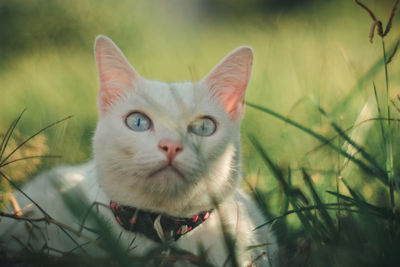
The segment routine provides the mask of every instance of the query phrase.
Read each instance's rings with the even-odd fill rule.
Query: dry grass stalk
[[[383,36],[386,36],[389,32],[392,26],[393,18],[394,18],[397,7],[400,1],[400,0],[396,0],[391,11],[390,17],[387,24],[385,31],[383,34]]]
[[[395,109],[400,113],[400,108],[394,100],[395,99],[392,99],[390,100]]]
[[[368,12],[370,16],[374,22],[377,21],[376,17],[372,11],[365,5],[358,0],[355,0],[356,4],[358,5]]]
[[[22,216],[21,208],[20,207],[18,202],[13,194],[9,194],[9,198],[8,198],[14,211],[14,214],[18,216]]]
[[[369,39],[370,43],[373,43],[374,33],[375,33],[375,29],[377,26],[378,25],[379,21],[374,21],[371,26],[371,27],[369,35]]]
[[[399,41],[398,40],[391,54],[386,62],[386,64],[389,64],[392,60],[396,53],[399,45]]]
[[[1,139],[0,150],[0,175],[4,176],[6,172],[8,177],[13,177],[12,182],[18,182],[25,181],[30,175],[36,171],[43,158],[60,158],[60,156],[48,155],[43,155],[48,152],[48,148],[46,144],[46,138],[43,132],[49,128],[54,126],[61,122],[67,120],[73,116],[69,116],[64,118],[41,129],[27,138],[25,138],[15,129],[24,112],[24,110],[15,121],[9,127],[5,134],[0,134]],[[0,209],[10,204],[14,206],[10,201],[9,196],[15,189],[7,179],[0,179]]]
[[[371,10],[365,5],[358,0],[355,0],[356,4],[360,6],[362,8],[367,11],[373,21],[370,31],[369,35],[369,39],[372,44],[374,36],[375,28],[376,30],[378,35],[383,38],[389,33],[392,27],[393,21],[397,9],[398,3],[399,5],[400,0],[396,0],[392,8],[388,22],[386,26],[385,31],[383,31],[383,26],[381,21],[377,19],[375,15],[372,10]]]
[[[263,252],[259,255],[248,265],[245,267],[254,267],[259,266],[255,263],[261,259],[261,258],[266,256],[266,252]]]

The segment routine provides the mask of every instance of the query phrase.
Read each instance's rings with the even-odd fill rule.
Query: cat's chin
[[[149,179],[155,179],[160,180],[161,184],[163,181],[168,182],[172,182],[175,180],[180,180],[184,182],[188,182],[187,178],[185,176],[179,169],[174,166],[170,165],[165,166],[157,169],[149,174]]]

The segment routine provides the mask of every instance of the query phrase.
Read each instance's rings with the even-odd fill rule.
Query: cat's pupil
[[[193,122],[189,125],[188,130],[193,133],[200,136],[208,136],[212,135],[215,131],[216,130],[216,126],[215,122],[211,119],[207,117],[203,117],[203,118],[197,120]]]
[[[152,124],[150,118],[148,117],[144,114],[140,112],[133,112],[127,116],[125,120],[125,124],[132,130],[137,132],[141,132],[146,131],[150,129]]]

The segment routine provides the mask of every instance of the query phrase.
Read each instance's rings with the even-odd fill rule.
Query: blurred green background
[[[28,136],[48,124],[69,115],[75,117],[45,132],[50,155],[63,155],[62,159],[46,160],[42,166],[46,168],[63,163],[81,163],[91,158],[91,140],[96,122],[97,77],[93,52],[93,42],[97,34],[107,35],[117,43],[138,72],[150,79],[173,81],[199,79],[230,51],[239,45],[251,45],[255,52],[255,61],[251,80],[247,93],[247,101],[272,109],[305,125],[327,137],[334,136],[335,132],[317,110],[315,103],[322,106],[342,128],[347,128],[353,124],[368,97],[373,96],[372,80],[377,84],[378,95],[383,99],[385,90],[382,67],[368,76],[364,76],[374,64],[382,61],[380,39],[370,45],[368,38],[371,22],[369,16],[352,1],[346,0],[325,1],[263,0],[238,1],[218,0],[127,1],[93,0],[86,1],[38,0],[1,0],[0,5],[0,93],[0,128],[4,133],[8,126],[23,109],[27,109],[18,128],[23,136]],[[268,173],[247,138],[248,134],[255,135],[274,160],[281,165],[289,165],[294,169],[305,166],[310,168],[313,179],[322,190],[334,186],[336,179],[321,179],[321,174],[333,173],[338,156],[326,147],[310,155],[305,154],[321,143],[285,123],[248,107],[242,126],[244,167],[250,181],[263,177],[262,187],[264,191],[274,191],[278,186]],[[386,23],[393,1],[365,0],[366,4]],[[390,87],[394,97],[399,91],[399,60],[394,59],[390,66]],[[396,17],[391,34],[386,39],[389,47],[400,34]]]

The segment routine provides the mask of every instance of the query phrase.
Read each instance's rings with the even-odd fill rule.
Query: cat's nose
[[[169,160],[170,161],[172,161],[176,156],[176,155],[182,151],[183,151],[183,146],[181,142],[179,141],[174,140],[170,139],[162,139],[158,144],[159,149],[163,151]]]

